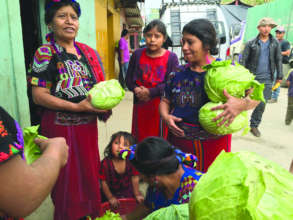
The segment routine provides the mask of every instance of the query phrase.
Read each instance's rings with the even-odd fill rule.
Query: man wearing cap
[[[283,77],[282,70],[282,59],[280,47],[279,43],[270,33],[272,28],[277,26],[273,19],[269,18],[261,18],[257,26],[259,33],[257,37],[247,42],[241,59],[240,63],[248,69],[255,75],[255,79],[261,83],[265,83],[265,87],[263,92],[265,100],[269,100],[271,97],[275,70],[276,72],[276,82],[281,82]],[[254,110],[252,114],[250,122],[251,132],[254,136],[258,137],[262,136],[258,128],[261,122],[262,116],[265,109],[265,103],[261,102]]]
[[[283,75],[286,75],[290,69],[289,64],[290,47],[290,43],[286,40],[284,39],[285,31],[284,27],[282,26],[278,26],[275,31],[277,40],[279,41],[281,49],[282,61],[283,71]],[[270,100],[268,100],[268,103],[275,103],[277,102],[280,91],[280,87],[279,87],[272,92],[272,96]]]

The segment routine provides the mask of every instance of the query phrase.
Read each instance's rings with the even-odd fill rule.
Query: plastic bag
[[[254,80],[255,76],[249,72],[249,70],[239,64],[231,65],[231,60],[226,61],[214,61],[210,64],[203,67],[203,69],[207,71],[205,78],[205,85],[204,83],[205,90],[209,98],[213,102],[226,102],[227,98],[223,95],[223,90],[226,89],[229,94],[235,97],[240,98],[245,97],[245,91],[253,87],[253,91],[250,95],[251,99],[265,102],[263,94],[264,84],[260,84],[258,81]]]
[[[23,129],[24,147],[24,154],[27,164],[31,164],[32,163],[41,156],[41,151],[39,147],[34,141],[36,138],[47,139],[47,138],[38,134],[38,131],[39,125],[35,126],[33,126],[27,127]]]
[[[223,119],[219,119],[217,122],[213,121],[214,118],[223,112],[223,110],[216,110],[212,111],[211,108],[215,107],[224,103],[218,102],[220,103],[218,103],[209,102],[202,106],[199,112],[199,121],[201,125],[204,129],[205,130],[212,134],[220,135],[224,135],[234,133],[244,129],[243,135],[244,134],[245,134],[249,131],[249,127],[248,124],[249,124],[247,111],[244,111],[237,115],[232,123],[227,127],[225,125],[226,123],[220,126],[216,125]]]
[[[99,109],[108,110],[113,108],[119,104],[125,96],[125,92],[118,81],[114,79],[106,81],[104,81],[100,82],[93,87],[93,88],[87,93],[91,95],[91,103],[94,107]]]
[[[222,152],[210,167],[205,175],[203,175],[192,193],[189,205],[189,210],[190,220],[220,220],[224,219],[235,220],[286,220],[293,219],[293,175],[279,165],[260,156],[254,153],[248,152],[242,152],[230,153]]]
[[[189,218],[189,216],[188,203],[184,204],[178,205],[171,205],[167,207],[163,208],[160,209],[153,212],[145,218],[143,219],[146,220],[188,220]]]

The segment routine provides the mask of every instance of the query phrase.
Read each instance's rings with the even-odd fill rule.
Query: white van
[[[180,41],[184,25],[194,19],[204,18],[210,20],[213,24],[216,30],[219,43],[218,45],[219,49],[219,54],[215,56],[222,59],[226,59],[226,52],[230,45],[229,44],[230,41],[229,36],[228,26],[224,15],[220,6],[218,2],[214,0],[198,1],[193,2],[188,0],[174,0],[171,2],[163,3],[161,7],[160,14],[160,18],[162,22],[166,25],[168,34],[171,38],[173,43],[172,51],[176,53],[181,63],[183,63],[183,54],[182,54]]]
[[[236,23],[230,26],[230,37],[231,41],[230,43],[230,47],[227,53],[228,58],[232,60],[234,62],[239,62],[240,57],[239,57],[244,48],[243,40],[244,40],[245,29],[246,25],[246,21],[242,21],[241,23]]]

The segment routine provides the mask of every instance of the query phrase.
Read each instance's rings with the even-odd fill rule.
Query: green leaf
[[[39,125],[35,126],[33,126],[27,127],[23,129],[24,143],[24,155],[27,163],[30,164],[32,163],[42,155],[41,151],[39,147],[34,141],[36,138],[47,139],[47,138],[38,134],[38,131]]]

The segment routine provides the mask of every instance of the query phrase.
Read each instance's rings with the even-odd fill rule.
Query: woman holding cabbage
[[[51,195],[55,208],[54,219],[67,220],[78,219],[88,215],[96,216],[100,210],[101,199],[99,185],[99,171],[100,161],[98,147],[97,117],[106,120],[108,116],[109,111],[97,109],[92,106],[90,101],[90,97],[86,97],[89,90],[97,83],[104,80],[103,71],[97,52],[93,49],[86,45],[75,41],[79,27],[79,18],[81,11],[79,3],[74,0],[47,0],[45,10],[45,21],[48,27],[51,32],[47,35],[47,43],[38,48],[35,54],[32,67],[30,82],[32,86],[32,93],[34,102],[42,107],[41,134],[47,137],[63,136],[66,140],[69,146],[69,157],[67,165],[62,169]]]
[[[209,101],[209,100],[204,88],[204,81],[206,72],[202,68],[216,59],[211,55],[217,55],[217,43],[216,32],[212,24],[207,19],[194,19],[183,27],[182,48],[184,58],[188,63],[177,72],[171,73],[165,87],[165,91],[160,103],[159,110],[162,117],[169,128],[168,141],[185,152],[194,154],[198,157],[197,169],[205,172],[217,156],[223,150],[229,152],[231,149],[231,134],[220,136],[211,134],[205,131],[199,123],[199,111],[201,107]],[[224,111],[212,120],[217,121],[220,119],[219,126],[224,125],[229,126],[238,115],[243,111],[254,108],[260,102],[250,99],[248,95],[242,99],[234,97],[229,94],[224,89],[223,93],[228,101],[211,109],[216,110],[222,109]]]

